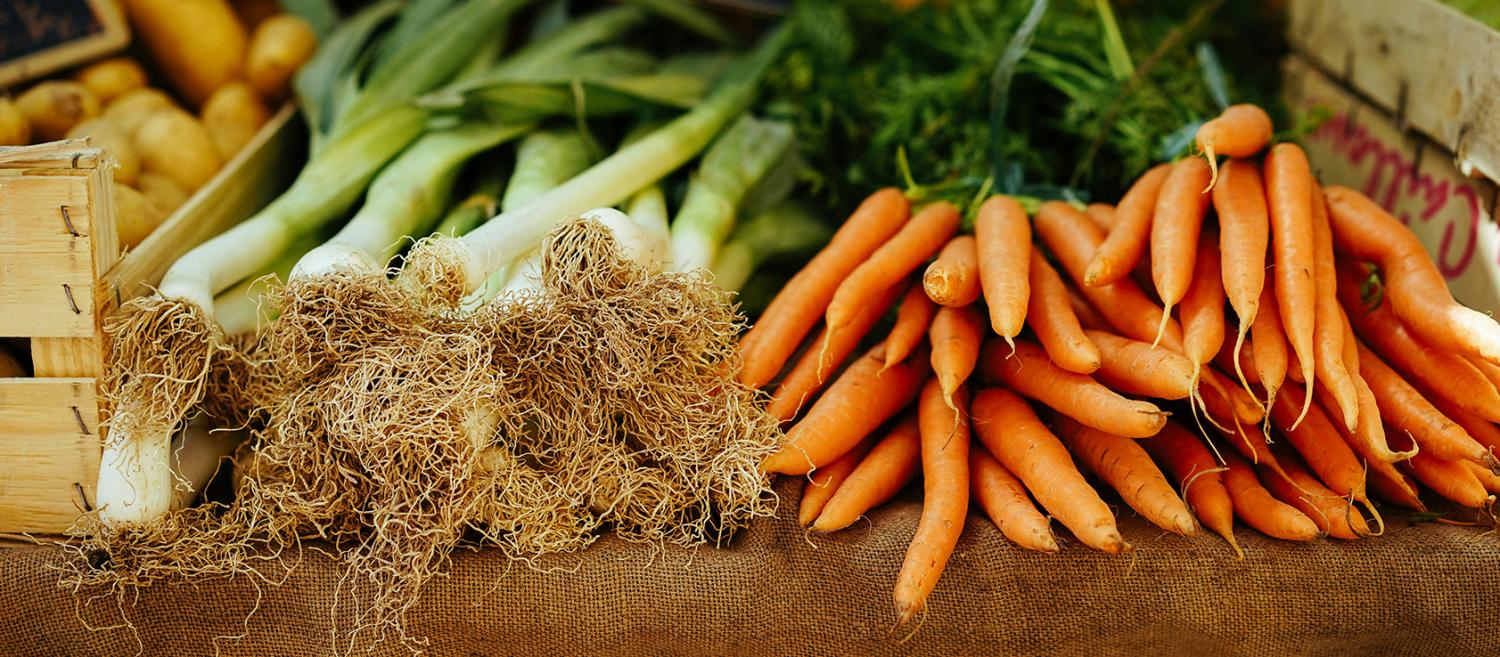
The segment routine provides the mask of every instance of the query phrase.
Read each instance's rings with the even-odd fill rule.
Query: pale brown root
[[[106,371],[102,387],[104,399],[115,412],[106,425],[131,436],[170,433],[203,397],[212,364],[222,346],[221,332],[205,312],[191,304],[150,295],[130,301],[106,321],[104,327],[109,337]]]
[[[447,308],[456,307],[469,292],[465,270],[466,249],[458,239],[442,235],[433,235],[417,241],[409,251],[397,280],[405,291],[434,305]]]

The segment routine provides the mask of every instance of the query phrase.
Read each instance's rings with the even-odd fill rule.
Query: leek
[[[692,110],[639,141],[625,147],[559,187],[514,210],[505,211],[464,237],[415,250],[410,263],[425,257],[435,259],[428,266],[404,268],[401,278],[413,289],[437,293],[450,304],[479,287],[491,273],[533,248],[550,229],[565,220],[594,207],[615,205],[666,176],[693,157],[754,100],[763,72],[779,55],[789,35],[780,28],[764,38],[754,51],[736,63],[706,99]],[[457,289],[437,289],[436,276],[458,281]]]
[[[794,135],[790,125],[745,116],[725,131],[706,152],[696,176],[690,184],[680,209],[671,227],[671,256],[674,267],[680,272],[712,265],[719,248],[733,230],[736,211],[748,191],[794,148]]]
[[[789,203],[753,217],[737,228],[729,242],[720,250],[712,268],[717,286],[727,291],[739,291],[758,267],[766,261],[781,257],[808,254],[827,242],[831,235],[831,228],[817,218],[804,206],[794,203]]]

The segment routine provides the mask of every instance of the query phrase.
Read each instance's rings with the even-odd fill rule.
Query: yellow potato
[[[245,64],[245,76],[261,94],[268,98],[281,99],[289,96],[291,79],[299,67],[311,57],[317,46],[315,33],[306,21],[293,15],[281,14],[265,20],[256,29],[251,38]]]
[[[0,146],[26,145],[30,143],[31,135],[31,127],[26,117],[15,104],[8,98],[0,97]]]
[[[202,119],[223,159],[228,160],[244,146],[269,119],[270,112],[254,89],[244,82],[236,81],[223,86],[207,99],[202,112]]]
[[[117,98],[104,109],[104,115],[112,120],[126,135],[133,135],[148,115],[157,110],[174,108],[176,105],[166,93],[158,89],[148,87],[129,91]]]
[[[103,149],[107,157],[113,158],[117,165],[113,175],[116,181],[129,185],[135,185],[141,170],[141,163],[130,136],[123,131],[108,117],[97,117],[80,123],[67,133],[68,138],[86,136],[90,138],[92,145]]]
[[[135,186],[148,201],[165,215],[170,216],[189,198],[189,194],[171,178],[154,172],[142,172]]]
[[[74,75],[75,79],[89,89],[102,103],[107,104],[124,93],[147,86],[146,73],[139,63],[127,57],[116,57],[92,64],[80,70]]]
[[[145,170],[165,175],[191,193],[207,183],[222,166],[222,160],[207,129],[195,117],[179,109],[166,109],[152,112],[134,133],[133,140]]]
[[[40,142],[60,140],[77,124],[100,114],[100,102],[84,85],[73,81],[59,80],[49,80],[37,84],[19,96],[15,101],[18,108],[26,118],[33,131],[35,140]]]
[[[243,68],[247,38],[245,29],[226,0],[129,0],[125,4],[134,31],[153,56],[153,61],[169,83],[186,100],[197,108],[216,89],[239,76]]]
[[[136,247],[160,225],[165,215],[150,203],[140,192],[129,186],[115,183],[115,191],[116,228],[119,244],[122,249],[130,249]]]

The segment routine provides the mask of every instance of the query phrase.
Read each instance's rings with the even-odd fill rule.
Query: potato
[[[117,57],[98,62],[81,69],[74,75],[74,79],[84,85],[98,98],[101,103],[108,104],[114,99],[131,90],[147,86],[147,76],[142,66],[134,60],[127,57]]]
[[[308,60],[316,49],[316,36],[310,25],[301,18],[286,14],[282,14],[267,19],[257,27],[251,39],[245,65],[245,74],[250,82],[263,96],[273,99],[283,99],[289,97],[292,76],[302,64]]]
[[[237,81],[228,84],[213,93],[205,103],[202,113],[202,121],[212,137],[221,157],[227,161],[244,146],[269,119],[270,112],[254,89],[244,82]]]
[[[119,244],[122,249],[130,249],[136,247],[143,241],[162,223],[165,215],[148,201],[140,192],[127,185],[115,183],[116,228]]]
[[[243,68],[247,38],[245,29],[226,0],[129,0],[125,4],[134,31],[153,56],[154,62],[174,89],[195,108],[200,106],[213,91],[238,77]]]
[[[170,216],[189,198],[189,194],[172,179],[161,174],[150,172],[142,172],[135,186],[150,203],[165,215]]]
[[[99,115],[101,107],[98,99],[83,85],[74,81],[50,80],[37,84],[16,99],[16,104],[32,128],[35,140],[41,142],[62,139],[76,124]]]
[[[112,120],[126,135],[133,135],[148,115],[157,110],[173,108],[177,106],[166,93],[158,89],[147,87],[126,92],[108,105],[104,110],[104,115]]]
[[[0,97],[0,146],[26,145],[30,143],[31,135],[31,127],[26,117],[15,104],[8,98]]]
[[[93,145],[103,149],[108,157],[112,158],[117,164],[114,174],[115,181],[129,185],[135,185],[140,172],[141,164],[131,138],[110,119],[106,117],[97,117],[80,123],[67,133],[68,138],[86,136],[90,138]]]
[[[133,140],[145,170],[163,174],[191,193],[206,184],[221,167],[223,162],[207,129],[196,118],[182,110],[173,108],[152,112],[134,133]]]

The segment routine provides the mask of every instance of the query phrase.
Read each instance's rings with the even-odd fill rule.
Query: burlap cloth
[[[1237,563],[1221,539],[1164,536],[1127,511],[1122,530],[1137,547],[1136,556],[1108,557],[1072,543],[1059,555],[1036,554],[1010,546],[987,520],[971,514],[964,539],[932,597],[926,622],[912,640],[898,645],[890,637],[892,584],[921,508],[909,499],[872,513],[870,522],[835,536],[808,537],[788,519],[767,519],[748,529],[728,549],[664,550],[607,538],[582,553],[543,560],[547,573],[509,562],[492,550],[458,555],[450,576],[431,583],[411,620],[412,629],[429,637],[431,655],[1077,655],[1500,655],[1500,538],[1477,528],[1395,522],[1385,537],[1354,542],[1280,543],[1241,529],[1248,559]],[[265,589],[255,614],[256,590],[242,578],[157,587],[144,591],[129,611],[147,655],[209,655],[217,644],[220,655],[320,655],[332,653],[330,597],[339,573],[332,559],[309,552],[284,587]],[[0,549],[0,655],[137,655],[137,634],[125,629],[89,631],[78,616],[103,625],[120,618],[111,600],[80,611],[72,593],[57,588],[57,575],[45,565],[63,557],[55,548]],[[408,649],[390,643],[353,654],[407,655]],[[783,509],[795,509],[797,493],[783,485]]]

